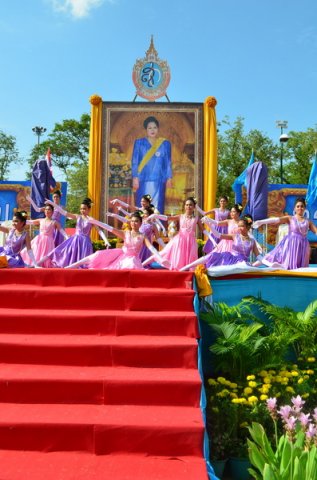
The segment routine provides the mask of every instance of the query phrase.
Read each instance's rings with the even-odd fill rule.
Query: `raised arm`
[[[56,204],[50,200],[46,200],[45,203],[50,205],[62,215],[67,217],[68,218],[74,219],[76,220],[78,216],[79,215],[68,212],[61,207],[61,206]]]

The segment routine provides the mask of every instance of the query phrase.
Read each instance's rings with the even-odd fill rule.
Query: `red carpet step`
[[[105,271],[25,269],[15,270],[0,270],[0,360],[1,364],[0,395],[0,480],[33,479],[57,480],[113,478],[117,480],[132,478],[142,479],[206,479],[207,475],[202,450],[204,429],[199,405],[200,379],[197,370],[197,322],[192,305],[194,293],[191,287],[192,273],[157,271]]]

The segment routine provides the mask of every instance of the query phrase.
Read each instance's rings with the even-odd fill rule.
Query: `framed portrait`
[[[142,195],[147,194],[151,195],[153,205],[162,213],[176,215],[182,213],[184,201],[190,196],[195,196],[199,204],[202,204],[203,122],[203,104],[197,103],[187,103],[103,102],[102,115],[102,135],[101,212],[112,211],[110,201],[117,198],[135,207],[140,207],[140,199]]]

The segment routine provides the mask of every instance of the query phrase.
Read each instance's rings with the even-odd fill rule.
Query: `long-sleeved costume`
[[[132,178],[139,178],[139,187],[136,193],[136,204],[140,206],[142,196],[149,194],[152,198],[152,202],[158,209],[162,213],[164,213],[166,183],[168,179],[172,178],[171,153],[171,143],[167,140],[163,138],[158,138],[152,146],[147,137],[135,140],[132,157]]]

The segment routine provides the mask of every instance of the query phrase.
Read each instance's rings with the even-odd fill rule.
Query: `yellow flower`
[[[278,375],[275,377],[275,381],[278,383],[281,383],[282,381],[282,377]]]
[[[309,375],[313,375],[314,374],[314,370],[309,369],[309,371],[308,369],[306,373]]]
[[[255,375],[249,375],[249,377],[248,375],[246,379],[249,381],[250,380],[255,380]]]
[[[267,400],[268,399],[268,395],[263,394],[260,396],[260,400],[263,401]]]
[[[265,370],[261,370],[263,371],[260,371],[258,375],[264,377],[268,376],[267,375],[267,371]]]
[[[259,399],[255,396],[251,396],[248,398],[248,402],[251,404],[256,403],[258,400]]]
[[[297,382],[298,384],[302,384],[304,380],[303,378],[299,378]]]
[[[255,388],[257,385],[257,383],[253,381],[249,381],[249,383],[248,383],[251,388]]]
[[[304,393],[303,395],[302,393],[302,398],[308,398],[310,394],[308,393]]]
[[[224,377],[218,377],[217,380],[220,384],[226,384],[227,381],[226,380]]]
[[[316,361],[315,357],[308,357],[307,360],[308,362],[312,363]]]
[[[221,397],[225,397],[229,395],[230,395],[230,393],[227,389],[223,389],[223,390],[217,393],[216,396]]]
[[[291,372],[292,376],[294,376],[294,377],[299,375],[299,373],[297,371],[293,370]]]
[[[218,385],[218,382],[215,380],[211,378],[209,380],[208,378],[208,383],[211,387],[212,386]]]
[[[291,393],[295,393],[295,391],[291,386],[287,386],[289,387],[286,387],[286,391]]]
[[[247,388],[244,388],[244,394],[246,395],[250,395],[253,391],[253,389],[249,387],[245,387]]]
[[[309,379],[309,375],[304,375],[304,379],[307,380]]]
[[[270,384],[271,382],[271,378],[267,376],[268,377],[264,377],[263,380],[263,382],[266,384]]]
[[[237,394],[233,392],[231,393],[230,394],[231,398],[237,398]]]
[[[231,383],[231,381],[229,386],[233,389],[235,389],[239,386],[235,383]]]

